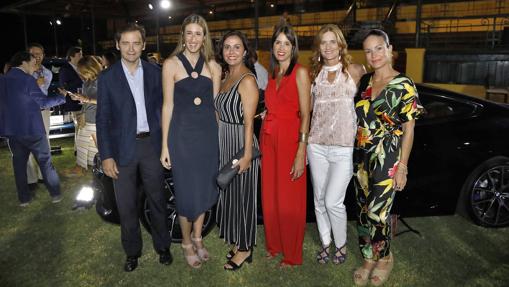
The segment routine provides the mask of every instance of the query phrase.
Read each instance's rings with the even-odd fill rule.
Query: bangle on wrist
[[[305,133],[299,132],[299,142],[301,142],[307,144],[308,140],[308,133]]]

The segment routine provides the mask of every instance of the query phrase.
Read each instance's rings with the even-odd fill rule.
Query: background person
[[[98,57],[92,56],[85,56],[77,63],[78,71],[81,77],[84,81],[82,94],[75,94],[75,98],[81,102],[83,107],[83,112],[85,115],[85,124],[79,129],[76,142],[77,154],[77,164],[86,169],[94,164],[94,157],[97,152],[96,135],[96,127],[97,91],[97,77],[103,69]]]
[[[168,225],[163,169],[160,164],[158,155],[161,148],[160,112],[162,107],[162,93],[161,72],[159,68],[140,59],[141,54],[145,47],[146,40],[144,28],[135,24],[130,24],[115,34],[116,46],[121,55],[121,59],[99,75],[97,85],[97,103],[96,120],[98,149],[102,160],[102,167],[105,174],[113,179],[114,190],[121,224],[121,240],[126,256],[124,271],[131,272],[137,268],[142,249],[142,239],[139,218],[139,178],[146,194],[151,214],[152,238],[154,250],[159,254],[159,263],[166,265],[172,264],[172,257],[169,249],[171,242]]]
[[[355,181],[356,194],[359,211],[357,228],[359,237],[359,247],[364,260],[363,266],[357,268],[354,274],[354,280],[357,285],[366,285],[369,279],[372,285],[378,286],[383,284],[388,278],[394,264],[394,260],[390,250],[391,244],[390,213],[396,191],[404,189],[407,180],[408,162],[413,143],[415,119],[420,115],[422,108],[419,102],[416,88],[412,80],[392,68],[392,46],[386,33],[381,30],[375,29],[369,31],[363,42],[363,47],[367,62],[375,72],[364,75],[361,80],[360,85],[355,101],[358,128],[355,146],[360,151],[355,163],[356,174]]]
[[[20,206],[27,207],[32,199],[29,191],[27,179],[27,162],[30,152],[34,155],[40,167],[44,182],[52,198],[52,202],[56,203],[62,200],[59,177],[51,161],[51,154],[40,110],[65,103],[65,98],[61,96],[48,97],[43,93],[32,75],[36,69],[36,60],[29,52],[23,51],[15,54],[10,61],[12,67],[7,74],[0,78],[0,124],[0,136],[7,137],[12,155],[12,160],[15,180]]]
[[[50,86],[53,76],[52,72],[43,65],[42,64],[45,55],[43,46],[38,43],[29,43],[27,51],[32,54],[36,60],[36,69],[32,75],[35,79],[43,94],[48,95],[48,90]],[[32,152],[29,157],[27,168],[27,175],[29,184],[37,184],[38,180],[42,180],[42,175],[35,159]],[[50,124],[51,108],[43,109],[42,108],[41,113],[46,133],[46,137],[48,141],[48,145],[51,150],[51,145],[49,141]]]
[[[182,232],[182,248],[187,264],[194,268],[200,267],[202,262],[209,260],[209,254],[203,244],[201,235],[205,211],[211,208],[217,201],[217,194],[216,178],[219,167],[218,163],[219,155],[217,122],[214,107],[214,95],[218,93],[221,76],[221,68],[215,61],[208,28],[205,20],[200,15],[192,14],[184,19],[181,28],[181,35],[177,47],[163,65],[163,81],[164,101],[162,113],[162,146],[160,159],[163,166],[168,169],[172,168],[175,191],[176,205]]]
[[[257,195],[259,161],[257,158],[252,164],[252,153],[253,146],[258,148],[258,142],[254,134],[254,118],[258,102],[258,88],[254,72],[254,54],[249,47],[246,36],[237,30],[225,34],[219,44],[218,49],[218,60],[223,68],[225,77],[221,85],[220,91],[215,100],[215,105],[219,118],[219,132],[220,166],[226,165],[240,149],[244,147],[244,155],[235,165],[239,165],[239,173],[225,190],[221,190],[217,208],[217,218],[220,236],[233,247],[227,256],[229,261],[224,265],[225,270],[235,270],[241,267],[245,260],[251,263],[253,250],[256,243]]]
[[[331,241],[333,234],[335,247],[331,256],[334,264],[343,263],[346,259],[347,216],[346,209],[343,203],[348,185],[351,179],[353,171],[352,158],[354,141],[357,128],[354,106],[354,97],[357,90],[357,83],[365,71],[363,66],[350,63],[346,40],[338,26],[330,24],[322,27],[316,36],[314,42],[312,65],[313,84],[312,88],[313,110],[309,140],[307,149],[313,184],[315,213],[322,246],[316,258],[319,263],[327,263],[329,259]]]
[[[283,256],[280,266],[295,265],[302,265],[302,245],[304,240],[306,207],[306,185],[305,156],[310,114],[310,82],[307,70],[297,63],[298,55],[298,47],[297,36],[290,26],[284,25],[277,28],[274,32],[272,38],[270,77],[266,90],[265,101],[267,112],[262,125],[261,147],[262,151],[262,204],[264,219],[267,255],[269,259],[282,252]]]
[[[101,58],[100,58],[103,68],[105,69],[109,67],[115,63],[118,59],[118,58],[117,54],[113,51],[106,51],[101,54]]]

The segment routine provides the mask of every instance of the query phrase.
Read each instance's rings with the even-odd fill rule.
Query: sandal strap
[[[319,263],[326,263],[330,258],[329,259],[330,255],[328,250],[329,248],[329,246],[322,246],[322,248],[317,252],[316,259]]]

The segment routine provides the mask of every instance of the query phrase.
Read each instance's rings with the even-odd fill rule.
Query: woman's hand
[[[305,156],[298,153],[295,158],[290,173],[291,177],[292,176],[291,180],[294,181],[298,179],[304,173],[305,165]]]
[[[407,181],[407,170],[406,165],[404,165],[400,163],[397,167],[398,167],[393,179],[393,186],[395,191],[400,191],[404,189],[406,185]]]
[[[244,173],[245,172],[249,169],[251,165],[252,157],[250,156],[246,156],[246,155],[240,159],[232,165],[232,168],[234,168],[239,165],[239,169],[238,174]]]
[[[162,148],[160,159],[160,161],[163,167],[167,169],[169,169],[171,168],[171,164],[169,152],[167,148]]]

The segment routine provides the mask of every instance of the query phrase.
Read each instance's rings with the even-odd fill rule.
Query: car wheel
[[[173,184],[171,174],[170,172],[169,174],[165,175],[165,192],[168,199],[166,205],[167,210],[168,214],[168,218],[169,232],[174,243],[178,243],[182,241],[182,234],[179,222],[176,208]],[[142,210],[141,221],[146,230],[151,234],[151,222],[150,218],[151,216],[150,209],[148,205],[148,201],[144,193],[141,200],[142,204]],[[215,208],[211,208],[205,212],[205,216],[204,220],[202,233],[202,237],[204,237],[212,230],[215,223]]]
[[[509,225],[509,159],[502,157],[496,157],[482,164],[471,173],[464,185],[463,190],[465,195],[467,211],[476,224],[487,227],[501,227]]]

